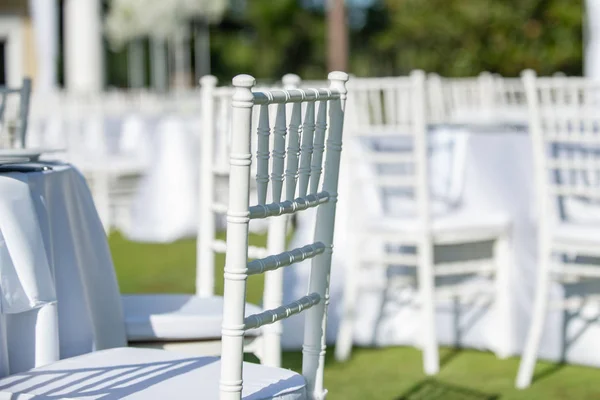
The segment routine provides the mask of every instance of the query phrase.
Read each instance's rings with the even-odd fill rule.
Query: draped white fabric
[[[105,235],[86,183],[78,171],[67,165],[55,165],[51,171],[0,175],[0,230],[4,239],[1,250],[3,308],[2,335],[0,354],[7,355],[3,363],[0,357],[0,371],[15,373],[62,358],[83,354],[95,350],[126,345],[120,296]],[[55,319],[58,308],[58,327]],[[13,280],[17,276],[20,287]],[[34,336],[36,330],[44,333]]]

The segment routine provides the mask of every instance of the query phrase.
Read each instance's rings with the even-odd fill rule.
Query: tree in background
[[[569,75],[580,75],[582,70],[582,30],[583,8],[582,0],[345,0],[350,34],[349,71],[359,76],[401,75],[418,68],[448,76],[473,76],[484,70],[516,77],[524,68],[533,68],[543,75],[561,71]],[[249,73],[261,80],[274,80],[289,72],[297,73],[305,79],[322,79],[328,71],[327,33],[325,0],[230,0],[230,8],[221,23],[210,28],[211,70],[224,83],[238,73]]]
[[[360,76],[374,76],[406,74],[413,69],[418,68],[448,76],[470,76],[485,70],[508,76],[517,76],[524,68],[533,68],[543,75],[561,71],[571,75],[580,75],[582,67],[582,27],[583,5],[580,0],[346,0],[350,22],[350,71]],[[214,59],[213,70],[226,79],[241,71],[249,71],[261,78],[276,78],[287,72],[295,72],[308,79],[323,77],[327,73],[326,34],[324,0],[254,0],[246,2],[246,10],[236,18],[230,18],[214,29],[212,48]],[[366,11],[360,15],[356,11]]]
[[[357,74],[390,75],[405,74],[415,67],[449,76],[463,76],[474,75],[485,70],[508,76],[516,76],[525,68],[535,69],[541,74],[548,74],[559,71],[572,75],[580,75],[582,66],[582,24],[583,6],[581,0],[386,0],[371,10],[365,30],[353,38],[351,55]]]

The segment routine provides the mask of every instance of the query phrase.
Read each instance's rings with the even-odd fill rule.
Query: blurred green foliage
[[[415,67],[449,76],[470,76],[485,70],[508,76],[517,76],[524,68],[533,68],[543,75],[561,71],[571,75],[580,75],[582,67],[582,36],[583,4],[580,0],[380,0],[368,9],[364,26],[350,33],[350,70],[357,75],[379,76],[405,74]],[[295,72],[307,79],[322,78],[326,72],[326,32],[324,10],[303,8],[300,0],[254,0],[247,2],[247,11],[234,19],[228,18],[212,30],[213,71],[219,76],[227,79],[243,70],[261,78],[276,78],[287,72]]]
[[[582,0],[376,0],[362,13],[362,23],[350,30],[350,72],[360,76],[402,75],[417,68],[447,76],[473,76],[484,70],[508,76],[517,76],[525,68],[535,69],[540,75],[561,71],[569,75],[581,75],[583,54],[583,22],[584,8]],[[212,72],[223,82],[242,72],[252,74],[260,80],[274,80],[289,72],[297,73],[305,79],[322,79],[327,71],[326,15],[323,7],[305,7],[307,0],[252,0],[245,2],[245,9],[233,7],[220,24],[211,27],[211,56]],[[117,78],[119,87],[126,76],[125,63],[108,59],[109,74]],[[125,57],[124,53],[110,57]]]

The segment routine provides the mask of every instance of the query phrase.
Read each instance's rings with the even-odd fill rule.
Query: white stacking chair
[[[450,299],[470,302],[483,295],[494,298],[494,314],[499,326],[508,331],[503,337],[509,337],[509,290],[507,277],[509,265],[509,220],[503,215],[487,214],[450,209],[443,211],[443,198],[439,203],[432,192],[428,156],[430,141],[426,127],[425,110],[425,77],[422,71],[415,71],[409,77],[368,79],[356,79],[349,84],[348,113],[358,121],[348,126],[346,139],[348,168],[352,193],[349,197],[350,222],[346,278],[342,313],[336,345],[336,358],[341,361],[346,360],[351,354],[358,295],[361,287],[358,276],[365,265],[386,268],[392,265],[414,268],[416,276],[409,274],[402,285],[418,286],[417,302],[422,318],[422,333],[419,338],[423,351],[425,374],[436,374],[439,369],[438,348],[435,323],[436,315],[436,300]],[[494,242],[492,259],[436,263],[434,253],[435,246],[459,245],[488,241]],[[402,209],[398,212],[388,214],[376,198],[391,190],[400,192],[402,198],[394,197],[395,206]],[[464,278],[476,277],[495,278],[493,284],[480,287]],[[458,283],[435,286],[435,278],[458,278]],[[388,251],[387,246],[413,248],[415,252],[399,253]],[[507,356],[506,346],[498,344],[497,355]],[[377,243],[377,249],[369,250],[369,242]],[[397,139],[403,144],[385,145]],[[378,116],[372,112],[378,109],[384,110]],[[382,104],[374,107],[369,99]],[[375,194],[369,195],[371,186],[375,188]],[[383,167],[387,172],[377,171],[377,167]]]
[[[233,97],[233,137],[230,156],[229,204],[227,214],[227,241],[225,278],[225,305],[223,309],[222,339],[223,343],[221,358],[213,357],[192,358],[171,352],[148,349],[115,348],[75,357],[4,378],[0,382],[3,394],[10,393],[20,397],[34,396],[99,398],[103,397],[157,399],[173,397],[180,399],[196,398],[229,400],[252,399],[324,399],[327,392],[324,388],[325,333],[339,172],[347,75],[341,72],[331,72],[329,89],[288,90],[251,92],[255,79],[247,75],[236,76],[233,81],[236,91]],[[243,362],[245,332],[305,311],[306,318],[302,375],[287,370]],[[275,218],[300,212],[309,208],[318,208],[313,244],[248,262],[249,220],[257,218]],[[289,266],[305,259],[312,259],[311,276],[307,295],[287,305],[246,316],[246,283],[248,276]],[[285,127],[286,107],[291,104],[292,119],[300,115],[303,104],[307,105],[300,134],[299,126]],[[250,173],[253,155],[257,163],[257,199],[250,205]],[[258,144],[255,150],[251,148],[253,108],[259,108]],[[276,105],[276,122],[272,132],[269,123],[269,105]],[[272,152],[269,141],[271,131],[274,136]],[[272,201],[267,204],[267,192],[270,188]],[[294,150],[286,153],[286,145]]]
[[[28,126],[29,110],[29,106],[31,94],[31,79],[25,78],[21,87],[17,88],[0,87],[0,137],[9,141],[5,146],[11,145],[18,148],[24,148],[26,143],[26,135]]]
[[[587,290],[575,296],[551,297],[550,290],[553,285],[568,284],[585,284],[600,278],[600,264],[595,264],[593,260],[600,257],[600,227],[596,210],[600,196],[600,144],[598,108],[600,104],[600,84],[587,79],[556,77],[538,79],[533,71],[524,71],[522,77],[526,92],[529,111],[529,129],[533,141],[538,240],[538,265],[535,294],[530,325],[516,381],[518,389],[530,386],[544,329],[547,313],[552,309],[576,311],[588,301],[598,301],[598,295]]]

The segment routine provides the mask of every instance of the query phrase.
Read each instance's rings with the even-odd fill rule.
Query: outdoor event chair
[[[38,398],[99,397],[154,399],[174,397],[179,399],[198,398],[230,400],[238,399],[324,399],[326,395],[323,379],[325,359],[325,334],[338,182],[341,153],[347,73],[331,72],[329,89],[251,91],[255,81],[250,75],[240,75],[234,78],[232,143],[230,153],[229,196],[227,214],[227,239],[221,358],[213,357],[194,358],[172,352],[150,349],[114,348],[71,358],[0,379],[0,389],[4,395],[33,396]],[[245,332],[278,321],[304,311],[306,318],[302,375],[283,369],[243,362]],[[253,219],[276,218],[301,212],[310,208],[317,208],[314,242],[294,249],[248,262],[249,221]],[[307,295],[287,305],[246,316],[246,284],[248,276],[289,266],[305,259],[312,259],[311,277]],[[292,121],[300,114],[304,103],[306,111],[302,120],[306,128],[300,132],[295,125],[288,129],[285,125],[287,105],[291,105]],[[254,154],[257,163],[256,198],[250,203],[251,167]],[[253,109],[259,109],[257,148],[251,147]],[[276,105],[276,121],[272,133],[269,124],[269,105]],[[267,201],[267,191],[271,191],[271,201]],[[274,139],[272,149],[269,140],[272,134]],[[295,150],[285,153],[286,146]]]
[[[347,184],[351,191],[347,198],[349,203],[349,250],[340,326],[335,349],[336,359],[342,361],[350,357],[360,292],[366,285],[359,277],[368,268],[402,267],[405,271],[396,278],[397,289],[417,286],[418,292],[416,302],[421,318],[421,330],[417,341],[423,352],[424,372],[429,375],[438,373],[439,367],[438,344],[436,334],[436,301],[451,300],[476,303],[482,296],[493,300],[493,314],[499,328],[496,354],[506,358],[508,350],[503,340],[510,336],[510,290],[508,278],[510,263],[510,219],[503,214],[472,212],[456,208],[453,200],[460,199],[460,176],[453,178],[447,193],[432,183],[437,176],[430,176],[431,160],[441,148],[452,146],[452,160],[445,169],[462,169],[465,142],[447,142],[427,131],[425,74],[417,70],[408,77],[354,79],[349,86],[348,119],[353,118],[347,127],[346,145],[347,173],[351,180]],[[491,257],[450,260],[437,260],[434,249],[443,246],[454,246],[481,242],[493,242]]]
[[[598,110],[600,97],[600,84],[584,78],[545,77],[538,79],[532,70],[523,71],[522,77],[526,91],[530,119],[529,128],[532,137],[538,234],[537,240],[538,264],[535,294],[529,329],[516,381],[517,388],[525,388],[530,385],[545,327],[546,317],[551,309],[576,313],[589,301],[598,301],[598,283],[600,276],[600,231],[597,207],[600,196],[600,143]],[[564,293],[559,296],[556,291],[559,287]],[[567,335],[566,325],[562,334]],[[567,346],[565,337],[563,346]]]

